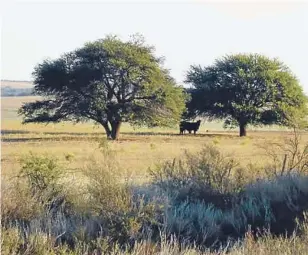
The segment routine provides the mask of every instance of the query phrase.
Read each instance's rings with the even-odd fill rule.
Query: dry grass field
[[[275,141],[280,140],[290,135],[290,133],[285,131],[278,131],[274,126],[273,131],[258,129],[260,130],[253,129],[248,131],[248,137],[240,138],[237,130],[228,131],[222,130],[222,124],[218,122],[216,123],[203,123],[197,135],[188,135],[180,136],[177,128],[171,129],[165,129],[159,128],[155,129],[143,128],[135,129],[127,124],[122,127],[120,141],[111,143],[111,147],[118,152],[120,164],[124,166],[127,170],[139,174],[144,172],[147,168],[160,161],[171,160],[176,157],[180,157],[186,149],[192,152],[199,151],[205,144],[214,144],[223,151],[234,156],[243,164],[257,162],[259,165],[264,160],[265,152],[259,145],[264,145],[269,141]],[[85,161],[89,156],[95,154],[99,144],[100,139],[105,137],[103,127],[93,125],[93,123],[74,124],[70,123],[52,124],[47,125],[41,124],[33,124],[21,125],[21,119],[17,114],[17,109],[21,106],[23,102],[30,102],[37,99],[37,97],[7,97],[2,99],[1,106],[2,122],[1,126],[2,144],[2,173],[5,175],[15,169],[18,157],[30,151],[50,154],[64,158],[67,153],[74,154],[75,164],[78,165]],[[308,134],[303,136],[303,139],[308,141]]]
[[[292,137],[293,133],[282,128],[252,129],[248,130],[248,136],[240,138],[237,130],[223,130],[221,123],[216,123],[203,123],[197,135],[187,135],[181,136],[177,127],[173,129],[154,129],[142,128],[136,129],[126,124],[122,127],[120,141],[108,142],[109,148],[116,153],[117,162],[125,177],[133,180],[134,184],[146,184],[149,180],[148,168],[154,168],[157,164],[170,160],[183,158],[184,152],[196,153],[200,151],[207,145],[213,145],[226,155],[230,155],[247,171],[252,178],[262,177],[262,173],[253,171],[259,169],[271,162],[265,149],[273,142],[283,143],[284,139]],[[23,102],[33,101],[37,97],[20,97],[10,98],[1,98],[1,152],[2,186],[7,189],[10,179],[18,174],[21,166],[20,159],[28,155],[30,151],[38,155],[58,158],[60,164],[67,172],[65,183],[69,194],[78,192],[77,184],[85,181],[82,171],[94,160],[99,164],[104,164],[104,158],[99,147],[105,137],[103,129],[90,123],[75,124],[67,123],[45,125],[39,124],[33,124],[21,125],[21,119],[17,114],[17,110]],[[297,253],[307,248],[302,240],[294,239],[293,246],[288,245],[288,239],[276,239],[269,236],[256,242],[249,237],[245,239],[244,245],[231,252],[231,254],[277,254],[271,247],[276,246],[287,252],[278,254],[301,254]],[[162,248],[165,254],[180,254],[178,246],[167,246]],[[132,254],[156,254],[145,252],[145,245],[141,244]],[[5,200],[9,207],[15,208],[19,208],[15,198]],[[9,229],[5,234],[13,240],[17,238],[14,231]],[[305,145],[308,141],[308,134],[301,133],[301,143]],[[13,243],[5,243],[6,249],[3,254],[10,254],[8,247],[14,246]],[[186,250],[181,254],[200,254],[195,251]],[[38,241],[45,237],[39,235]],[[60,253],[64,254],[76,254],[74,253]],[[51,243],[45,243],[46,247]],[[44,254],[39,252],[32,254]],[[282,159],[284,154],[279,155]],[[90,254],[100,254],[98,253],[86,253]],[[51,252],[47,254],[55,254]]]

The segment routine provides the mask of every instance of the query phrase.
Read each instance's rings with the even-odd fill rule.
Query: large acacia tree
[[[134,125],[161,126],[171,126],[178,122],[185,107],[185,94],[182,88],[176,85],[175,81],[169,74],[168,70],[162,66],[163,62],[162,58],[154,57],[154,47],[146,45],[142,36],[135,35],[128,41],[123,41],[114,36],[108,36],[103,39],[87,43],[82,47],[63,55],[59,58],[54,60],[46,60],[36,66],[33,73],[35,94],[42,96],[42,100],[24,104],[18,112],[24,117],[23,123],[36,122],[45,122],[43,123],[66,121],[85,121],[90,119],[103,126],[109,139],[118,139],[121,122],[128,122]]]
[[[287,125],[295,118],[299,119],[305,117],[307,113],[307,99],[297,79],[292,73],[289,68],[277,59],[271,59],[265,56],[257,54],[237,54],[235,55],[228,55],[220,59],[217,59],[213,65],[207,67],[195,66],[191,66],[186,77],[186,82],[192,85],[189,91],[191,95],[191,99],[187,104],[187,108],[186,117],[204,116],[209,118],[209,120],[218,119],[224,120],[225,127],[230,126],[239,126],[240,132],[240,136],[246,136],[246,127],[249,125],[268,125],[272,124]]]

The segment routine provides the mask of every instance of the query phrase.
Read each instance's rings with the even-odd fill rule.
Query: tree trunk
[[[239,132],[240,137],[245,136],[246,136],[246,127],[247,125],[243,123],[239,123],[240,129],[240,134]]]
[[[102,122],[101,124],[104,128],[106,133],[107,139],[110,139],[111,137],[111,132],[110,128],[108,124],[108,122]]]
[[[118,140],[120,132],[120,128],[122,123],[121,121],[115,121],[111,123],[111,139],[114,140]]]

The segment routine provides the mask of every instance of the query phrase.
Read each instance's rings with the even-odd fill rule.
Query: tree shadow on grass
[[[219,132],[203,133],[197,133],[195,136],[192,132],[192,134],[185,133],[187,134],[182,135],[178,133],[166,132],[154,132],[148,131],[150,132],[121,132],[122,135],[126,135],[147,136],[167,136],[186,137],[215,137],[219,136],[226,137],[230,137],[237,136],[237,133],[223,132]]]
[[[106,136],[104,132],[48,132],[41,132],[22,130],[13,130],[5,129],[1,131],[1,135],[21,135],[25,134],[42,135],[42,137],[6,137],[2,137],[1,142],[30,142],[53,141],[74,141],[97,140]],[[218,133],[206,133],[188,134],[181,135],[177,133],[167,132],[155,132],[151,131],[147,132],[130,131],[128,132],[121,132],[120,137],[118,141],[121,142],[141,140],[146,142],[149,139],[144,139],[147,137],[176,137],[185,139],[198,138],[216,138],[214,137],[229,138],[234,137],[238,134],[216,132]],[[45,135],[51,136],[53,137],[43,137]]]
[[[3,129],[5,130],[1,130],[1,135],[5,135],[16,134],[27,134],[34,133],[29,131],[23,130],[9,130]]]
[[[66,141],[87,141],[91,140],[95,141],[99,139],[99,137],[91,136],[93,137],[85,137],[79,136],[81,137],[71,136],[64,136],[60,137],[38,137],[20,138],[21,137],[15,138],[1,138],[1,141],[4,142],[10,143],[25,142],[38,142],[53,141],[57,141],[61,142]]]
[[[102,132],[92,132],[94,133],[88,132],[40,132],[36,131],[18,130],[11,130],[3,129],[5,130],[1,130],[1,135],[19,134],[34,134],[51,135],[74,135],[78,136],[95,135],[103,135],[106,133]]]

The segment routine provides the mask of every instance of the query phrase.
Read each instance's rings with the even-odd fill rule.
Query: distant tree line
[[[4,86],[6,87],[1,87],[1,96],[4,97],[21,96],[28,96],[32,95],[33,91],[33,89],[31,88],[15,88],[8,86]]]

